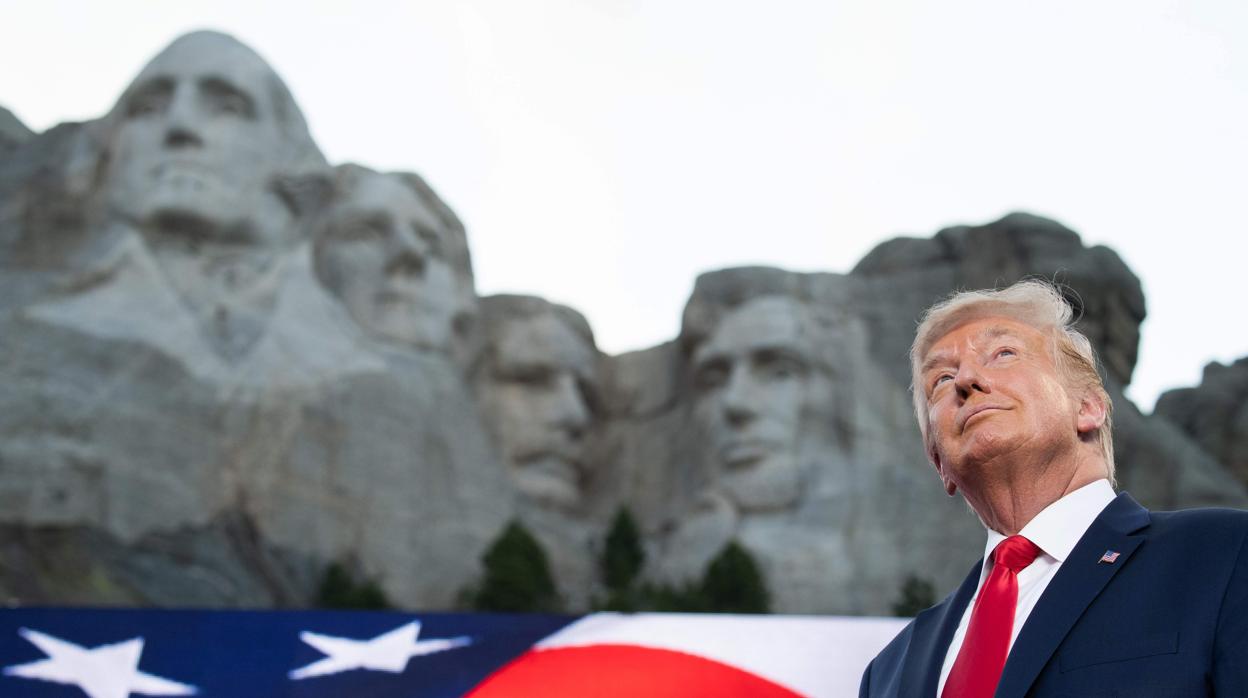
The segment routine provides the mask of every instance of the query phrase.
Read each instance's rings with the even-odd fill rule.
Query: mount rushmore
[[[1029,214],[882,243],[848,273],[799,273],[760,267],[711,271],[698,277],[676,338],[650,349],[609,357],[597,349],[591,325],[575,310],[531,296],[477,296],[465,227],[421,176],[326,162],[284,82],[254,51],[222,33],[196,32],[177,39],[149,63],[102,118],[34,133],[0,109],[0,442],[0,594],[9,602],[271,607],[308,605],[327,565],[341,564],[377,582],[394,603],[418,609],[450,608],[481,573],[481,554],[511,521],[521,521],[542,544],[568,609],[585,609],[603,589],[595,567],[611,517],[623,507],[637,519],[646,555],[643,578],[669,584],[692,579],[728,542],[738,542],[759,561],[777,612],[887,614],[904,577],[917,575],[948,589],[977,555],[979,521],[939,489],[913,424],[906,353],[920,311],[954,289],[995,286],[1034,274],[1064,283],[1103,362],[1114,404],[1119,483],[1148,507],[1247,506],[1248,364],[1207,368],[1208,384],[1167,394],[1153,415],[1142,414],[1122,395],[1134,368],[1145,301],[1138,279],[1111,249],[1084,246],[1076,232]]]

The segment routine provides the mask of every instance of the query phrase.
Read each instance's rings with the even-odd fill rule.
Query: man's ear
[[[943,462],[938,452],[934,446],[928,449],[928,456],[942,482],[944,488],[949,496],[954,496],[956,492],[957,487],[947,475],[945,471]]]
[[[1101,428],[1105,424],[1108,408],[1105,396],[1098,391],[1089,390],[1081,399],[1076,424],[1078,434],[1082,436],[1089,434]]]

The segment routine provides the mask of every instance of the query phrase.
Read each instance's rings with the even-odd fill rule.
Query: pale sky
[[[847,272],[873,245],[900,234],[929,236],[948,224],[989,222],[1014,209],[1059,219],[1092,243],[1113,247],[1142,280],[1150,308],[1131,397],[1147,411],[1163,389],[1197,383],[1204,363],[1248,356],[1244,304],[1248,229],[1242,204],[1248,179],[1248,3],[1139,0],[769,2],[588,0],[340,2],[0,1],[0,102],[34,130],[103,115],[145,62],[180,33],[200,28],[224,30],[257,49],[289,84],[329,160],[422,173],[467,224],[480,293],[526,292],[571,305],[588,316],[603,350],[614,353],[651,346],[676,336],[680,314],[698,272],[758,263],[802,271]]]

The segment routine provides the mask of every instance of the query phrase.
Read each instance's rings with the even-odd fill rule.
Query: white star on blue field
[[[330,675],[358,669],[396,673],[403,672],[410,658],[431,654],[469,645],[472,641],[468,636],[444,639],[417,640],[420,628],[420,621],[413,621],[368,640],[360,640],[326,635],[305,631],[300,634],[301,639],[327,656],[306,666],[289,672],[289,678],[297,680]]]
[[[145,640],[141,637],[91,648],[86,648],[35,630],[21,628],[18,633],[46,654],[47,658],[4,668],[5,675],[29,679],[77,686],[90,698],[128,698],[132,692],[151,696],[180,696],[197,694],[196,687],[138,671],[138,666]]]

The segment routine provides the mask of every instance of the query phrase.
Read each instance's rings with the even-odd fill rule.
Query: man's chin
[[[572,508],[579,504],[581,495],[578,479],[579,471],[575,464],[565,459],[553,456],[548,456],[525,461],[513,470],[514,478],[519,490],[527,497],[563,508]]]
[[[127,201],[118,201],[114,207],[126,217],[143,227],[173,233],[185,232],[190,235],[227,236],[241,236],[247,228],[238,212],[247,203],[240,197],[235,197],[217,188],[193,191],[178,187],[156,185],[152,190],[136,196]]]
[[[581,497],[579,489],[574,483],[559,477],[543,472],[528,472],[522,471],[515,474],[514,480],[518,489],[523,496],[540,503],[562,509],[574,509],[579,505]]]
[[[721,474],[721,485],[730,497],[741,509],[749,511],[763,511],[787,508],[794,504],[800,496],[800,476],[794,459],[785,454],[774,454],[753,462],[748,468],[732,470]]]
[[[984,429],[976,431],[958,452],[952,464],[956,469],[964,471],[984,467],[999,461],[1019,447],[1018,440],[996,431]]]

